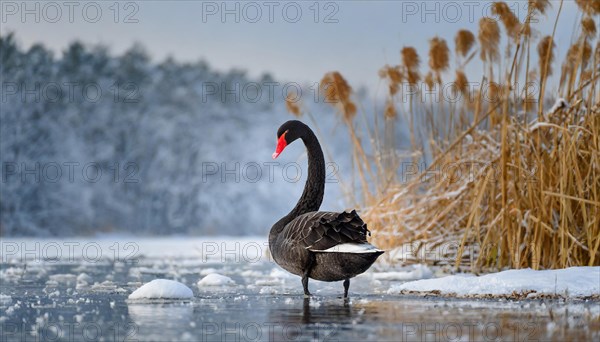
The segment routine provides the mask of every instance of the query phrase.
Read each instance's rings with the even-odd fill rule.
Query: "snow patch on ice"
[[[231,286],[235,285],[235,282],[230,278],[226,276],[216,273],[210,273],[200,280],[197,284],[198,287],[211,286]]]
[[[454,294],[460,296],[493,295],[506,295],[535,293],[535,295],[558,295],[564,297],[580,298],[600,295],[600,267],[573,267],[565,269],[536,271],[531,269],[511,270],[489,274],[478,277],[468,277],[456,275],[433,279],[421,280],[395,285],[388,290],[389,295],[404,292],[438,292],[442,294]]]
[[[193,293],[191,289],[182,283],[176,281],[165,279],[155,279],[139,288],[129,295],[128,299],[180,299],[191,298],[193,297]]]

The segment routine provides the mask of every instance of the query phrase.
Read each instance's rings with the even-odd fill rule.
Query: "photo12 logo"
[[[139,168],[137,163],[133,162],[127,162],[123,164],[116,162],[110,164],[95,162],[79,163],[81,162],[51,162],[42,163],[40,162],[2,162],[2,183],[12,183],[19,182],[22,184],[57,183],[62,181],[70,183],[78,182],[95,183],[99,182],[103,176],[108,178],[115,183],[140,183],[138,176]]]
[[[272,184],[275,181],[275,177],[281,177],[285,182],[292,183],[296,183],[301,180],[303,173],[301,165],[295,162],[291,162],[282,164],[278,162],[262,162],[264,163],[250,162],[243,163],[237,162],[202,162],[202,183],[217,182],[223,183],[230,182],[239,183],[243,181],[249,183],[254,183],[265,180]],[[339,183],[338,177],[339,165],[333,162],[326,163],[326,183]],[[281,172],[277,172],[280,168]]]
[[[261,22],[264,23],[297,23],[302,21],[315,23],[334,24],[339,23],[339,19],[340,7],[338,2],[326,1],[328,2],[320,2],[316,1],[312,2],[288,2],[270,1],[258,2],[226,1],[218,2],[204,1],[202,4],[202,23],[248,23],[252,24]]]
[[[2,1],[0,7],[1,24],[14,23],[18,22],[23,23],[92,23],[107,22],[129,24],[135,24],[140,22],[139,17],[140,7],[138,2],[129,1],[125,2],[117,1],[98,1],[100,2],[88,1],[83,2],[77,1]]]
[[[139,341],[135,337],[138,335],[139,327],[134,322],[130,321],[99,322],[91,322],[77,321],[77,318],[71,321],[67,320],[49,321],[47,316],[42,316],[35,324],[25,323],[1,322],[0,327],[2,334],[2,341],[98,341],[104,340],[125,341]]]
[[[84,102],[93,103],[99,103],[104,99],[117,103],[132,104],[138,103],[142,98],[138,84],[131,82],[122,83],[115,82],[108,84],[102,84],[94,82],[83,83],[79,82],[33,82],[29,83],[23,82],[14,82],[6,81],[2,83],[1,103],[15,102],[28,103],[40,103],[44,102],[53,103],[80,103]]]
[[[483,17],[489,17],[495,19],[499,18],[491,12],[495,2],[471,1],[401,1],[401,19],[402,23],[414,22],[417,23],[452,23],[465,22],[474,23]],[[527,16],[528,1],[513,1],[506,3],[513,13],[522,20]],[[537,23],[537,18],[531,18],[530,23]]]
[[[37,241],[3,241],[0,244],[0,258],[2,263],[21,263],[30,262],[59,263],[71,263],[75,264],[83,262],[88,263],[97,263],[103,261],[137,263],[139,255],[139,245],[135,242],[101,241],[47,241],[43,242]]]

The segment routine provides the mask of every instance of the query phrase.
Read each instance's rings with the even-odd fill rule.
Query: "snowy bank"
[[[531,269],[511,270],[479,276],[456,275],[432,279],[428,279],[409,282],[392,286],[388,291],[389,294],[408,293],[428,293],[444,295],[455,295],[461,297],[492,297],[496,296],[503,297],[525,297],[549,296],[567,298],[579,298],[596,297],[600,295],[600,267],[574,267],[565,269],[536,271]]]
[[[129,295],[128,299],[185,299],[194,297],[191,289],[182,283],[176,281],[164,279],[155,279],[150,282],[145,284]]]

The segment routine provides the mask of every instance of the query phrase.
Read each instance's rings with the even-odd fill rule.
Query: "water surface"
[[[598,340],[600,336],[600,304],[596,301],[526,300],[474,300],[396,295],[387,295],[387,288],[399,282],[373,279],[378,267],[352,280],[348,301],[340,297],[343,292],[342,283],[309,282],[313,297],[304,299],[299,277],[289,275],[259,253],[225,257],[201,257],[188,250],[170,255],[142,251],[133,259],[102,259],[91,262],[90,258],[61,259],[56,262],[15,257],[2,259],[0,314],[3,341],[135,341],[316,341],[376,340],[381,341],[470,341]],[[192,300],[130,301],[126,297],[142,284],[156,278],[174,279],[192,288],[195,296]],[[235,286],[197,288],[196,282],[211,271],[229,276],[236,282]],[[160,247],[161,240],[153,242]]]

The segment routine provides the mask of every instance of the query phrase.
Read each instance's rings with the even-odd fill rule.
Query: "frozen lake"
[[[468,300],[386,294],[390,287],[403,281],[390,276],[379,276],[393,267],[378,263],[367,273],[352,280],[349,300],[341,299],[343,284],[311,281],[309,285],[314,297],[304,300],[299,277],[289,275],[268,259],[263,241],[258,239],[219,239],[205,240],[182,238],[135,239],[131,238],[103,238],[94,240],[2,240],[0,315],[3,341],[92,341],[96,340],[111,341],[259,341],[266,340],[301,341],[388,340],[392,341],[521,340],[597,340],[600,336],[600,306],[598,301],[528,300]],[[174,279],[193,289],[194,297],[189,300],[128,300],[128,295],[145,283],[158,278]],[[198,287],[196,283],[209,273],[218,273],[230,277],[235,285]],[[416,278],[423,273],[411,272]]]

